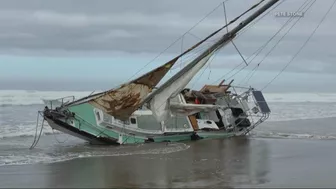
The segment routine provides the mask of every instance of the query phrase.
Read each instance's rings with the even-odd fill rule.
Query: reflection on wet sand
[[[269,171],[269,154],[268,144],[263,140],[244,138],[232,138],[234,139],[216,140],[208,140],[185,143],[191,147],[186,150],[173,153],[163,154],[144,154],[121,156],[78,159],[65,162],[47,165],[53,174],[46,175],[49,182],[47,187],[128,187],[136,188],[137,187],[213,187],[211,186],[231,187],[239,185],[261,184],[267,181],[267,174]],[[141,146],[135,146],[126,148],[129,152],[150,149],[152,144]],[[159,144],[161,148],[166,148],[176,144]]]

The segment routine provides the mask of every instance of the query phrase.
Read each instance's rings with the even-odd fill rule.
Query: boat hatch
[[[261,91],[252,91],[252,93],[258,106],[259,106],[261,112],[264,113],[270,113],[271,111]]]

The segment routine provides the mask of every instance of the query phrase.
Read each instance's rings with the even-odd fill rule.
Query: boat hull
[[[48,123],[51,128],[57,130],[66,134],[68,134],[81,139],[87,141],[91,144],[95,144],[100,145],[105,144],[118,145],[117,141],[115,140],[105,140],[102,138],[96,136],[89,133],[84,130],[81,130],[74,127],[65,122],[59,121],[61,120],[56,120],[46,116],[44,118]]]
[[[119,136],[121,135],[124,140],[120,139],[119,137],[115,137],[115,135],[111,135],[103,136],[95,135],[91,133],[84,127],[79,129],[65,122],[60,120],[56,120],[52,118],[45,116],[45,119],[52,128],[54,129],[73,136],[79,138],[88,142],[94,145],[111,145],[130,144],[134,144],[154,142],[158,143],[163,142],[177,142],[199,140],[221,138],[228,138],[232,137],[237,136],[238,133],[234,132],[216,131],[205,131],[201,130],[190,133],[191,132],[185,133],[170,133],[158,134],[150,137],[136,136],[131,136],[124,133],[119,133],[116,131],[112,131]]]

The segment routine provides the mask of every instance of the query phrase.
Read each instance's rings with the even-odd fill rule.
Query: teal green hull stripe
[[[88,103],[84,103],[82,104],[69,107],[69,111],[75,113],[76,120],[74,121],[74,125],[76,128],[89,133],[98,137],[102,137],[113,138],[118,140],[120,133],[122,136],[122,144],[127,144],[144,143],[147,138],[142,136],[130,135],[123,133],[97,125],[97,123],[94,112],[94,107]],[[185,141],[190,141],[192,134],[188,133],[188,134],[165,135],[153,136],[152,139],[156,142],[163,142],[168,141],[172,142]],[[226,138],[234,136],[234,133],[218,132],[212,132],[198,131],[197,134],[201,137],[205,139],[216,138]],[[68,120],[67,123],[71,125]]]

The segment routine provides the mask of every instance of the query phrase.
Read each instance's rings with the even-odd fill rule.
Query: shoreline
[[[336,169],[326,169],[333,165],[327,164],[336,153],[336,141],[294,140],[260,139],[241,138],[236,139],[200,141],[196,143],[189,143],[190,148],[181,151],[165,154],[144,154],[121,156],[84,157],[60,162],[40,164],[9,166],[1,166],[0,171],[2,187],[96,187],[204,187],[209,186],[224,187],[276,187],[313,186],[325,187],[335,185],[334,178],[325,183],[326,171],[329,170],[328,178],[336,173]],[[312,162],[320,161],[318,165]],[[308,180],[315,180],[315,184]]]

